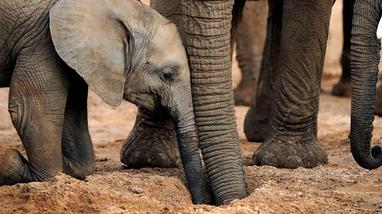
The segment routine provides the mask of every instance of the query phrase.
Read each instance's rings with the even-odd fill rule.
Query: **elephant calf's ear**
[[[60,0],[50,9],[50,29],[53,42],[56,50],[60,57],[85,80],[91,89],[106,102],[111,105],[116,106],[120,104],[123,98],[125,78],[126,57],[128,41],[127,28],[117,18],[105,1],[99,0]]]

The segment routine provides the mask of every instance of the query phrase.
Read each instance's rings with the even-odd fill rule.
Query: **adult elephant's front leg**
[[[46,180],[56,175],[62,168],[62,160],[61,143],[62,129],[64,118],[64,113],[69,85],[64,72],[57,63],[58,59],[56,55],[47,55],[42,53],[35,49],[33,55],[27,55],[30,53],[25,53],[18,58],[11,82],[9,104],[9,111],[11,115],[12,121],[21,139],[29,159],[27,161],[17,150],[11,150],[7,151],[4,157],[0,157],[0,184],[12,184]]]
[[[194,105],[196,125],[202,153],[209,181],[216,200],[217,204],[225,204],[235,199],[239,199],[245,197],[248,193],[243,168],[237,134],[233,98],[231,74],[231,43],[232,1],[222,0],[211,1],[197,0],[182,0],[182,5],[184,37],[184,41],[189,58],[191,73],[193,103]]]
[[[272,125],[272,135],[258,148],[253,157],[253,163],[257,165],[272,165],[277,167],[296,168],[301,166],[311,168],[323,163],[327,163],[327,156],[322,147],[318,144],[317,135],[317,118],[320,88],[320,84],[326,48],[326,44],[328,33],[328,28],[333,1],[329,0],[311,0],[307,1],[291,0],[289,1],[283,1],[283,9],[282,36],[280,54],[280,62],[277,69],[280,74],[276,87]]]

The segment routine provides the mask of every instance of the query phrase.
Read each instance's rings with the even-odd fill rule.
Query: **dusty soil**
[[[243,121],[247,107],[236,107],[237,121],[247,180],[249,184],[250,196],[242,200],[235,201],[228,205],[219,207],[204,205],[192,205],[189,194],[184,184],[182,172],[178,169],[157,169],[148,168],[139,170],[125,169],[119,161],[119,152],[124,140],[132,128],[137,110],[133,105],[126,103],[117,108],[110,108],[91,92],[89,100],[90,129],[97,157],[96,172],[84,181],[77,180],[62,174],[47,182],[0,186],[0,213],[293,213],[382,213],[382,168],[370,171],[359,168],[350,155],[348,137],[350,122],[350,99],[330,96],[329,91],[338,78],[338,63],[340,38],[340,1],[335,7],[326,63],[322,95],[320,101],[318,132],[320,142],[329,154],[329,164],[312,169],[301,168],[294,170],[282,169],[266,166],[258,167],[249,165],[251,157],[258,144],[247,142],[243,132]],[[8,148],[16,148],[22,152],[21,143],[11,123],[7,110],[8,89],[0,89],[0,155]],[[382,119],[376,117],[373,143],[379,143],[382,136]],[[236,84],[241,77],[234,66],[234,79]]]

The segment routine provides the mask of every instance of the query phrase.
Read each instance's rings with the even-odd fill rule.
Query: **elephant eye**
[[[176,72],[174,68],[170,67],[167,67],[163,69],[160,73],[160,77],[162,80],[162,81],[166,82],[170,82],[174,81],[175,75]]]

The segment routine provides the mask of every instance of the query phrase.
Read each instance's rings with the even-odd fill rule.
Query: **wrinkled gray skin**
[[[322,147],[318,144],[317,135],[317,117],[320,89],[320,84],[323,68],[331,9],[334,1],[330,0],[288,1],[270,0],[267,31],[267,35],[258,87],[272,93],[266,93],[268,97],[267,102],[258,102],[259,96],[265,94],[258,90],[255,102],[257,107],[251,109],[246,116],[245,129],[251,126],[251,120],[253,121],[258,112],[267,115],[263,122],[266,128],[265,141],[253,155],[253,164],[290,168],[305,167],[310,168],[327,162],[327,156]],[[266,85],[261,86],[262,82]]]
[[[239,199],[249,195],[245,179],[238,140],[234,110],[231,69],[231,27],[233,2],[225,0],[210,1],[198,0],[151,0],[151,5],[163,15],[169,18],[177,25],[186,48],[189,60],[191,72],[192,94],[195,113],[195,118],[200,147],[203,156],[209,183],[214,196],[215,204],[226,204],[235,199]],[[175,145],[174,141],[169,141],[165,139],[174,139],[174,132],[169,132],[174,126],[169,123],[169,118],[154,116],[140,110],[134,130],[130,135],[121,151],[121,161],[131,167],[155,166],[168,167],[177,165],[174,149]],[[153,141],[147,137],[152,136]]]
[[[107,103],[114,106],[119,105],[123,99],[133,102],[143,110],[155,115],[168,114],[173,121],[177,140],[179,144],[181,158],[194,204],[205,202],[206,189],[203,169],[201,164],[195,127],[191,93],[189,68],[185,50],[175,25],[150,8],[135,0],[90,0],[30,1],[18,0],[13,2],[1,1],[0,27],[0,78],[1,87],[10,87],[9,104],[9,112],[27,153],[28,161],[17,150],[10,150],[0,157],[0,185],[47,180],[54,176],[61,170],[74,177],[82,179],[94,171],[95,160],[87,122],[87,94],[88,86]]]
[[[237,88],[234,89],[235,101],[235,105],[256,106],[252,103],[256,97],[258,89],[266,94],[257,96],[258,99],[264,98],[268,92],[261,88],[257,89],[258,79],[260,71],[262,55],[265,41],[267,16],[267,1],[246,1],[241,20],[236,30],[234,30],[234,39],[236,44],[237,58],[240,69],[242,73],[242,78]],[[342,75],[339,82],[333,86],[332,94],[336,96],[351,96],[350,69],[350,38],[354,0],[347,0],[343,2],[343,28],[344,40],[341,58]],[[247,136],[249,140],[258,141],[264,141],[266,137],[254,137],[257,135],[262,135],[256,130],[252,131],[248,131]],[[255,127],[260,127],[264,126],[260,122],[252,129],[258,129]],[[266,118],[266,114],[259,112],[260,115],[264,115]],[[260,84],[263,85],[267,83]],[[256,140],[252,138],[257,138]]]
[[[250,77],[259,76],[260,67],[256,62],[259,57],[258,52],[249,52],[256,47],[264,47],[261,43],[262,39],[261,34],[256,34],[256,37],[260,37],[260,40],[255,40],[250,36],[238,38],[238,42],[241,41],[245,44],[241,48],[237,47],[239,65],[242,72],[243,78],[239,85],[235,90],[235,103],[241,105],[246,105],[251,106],[246,116],[244,128],[245,135],[249,141],[262,142],[270,135],[271,125],[271,115],[272,111],[269,107],[273,99],[273,94],[274,88],[271,84],[269,71],[262,69],[259,82]],[[343,3],[343,29],[344,39],[341,60],[342,74],[339,82],[333,87],[332,94],[338,96],[351,96],[350,69],[350,38],[354,0],[345,0]],[[256,13],[247,13],[244,7],[244,14],[237,30],[239,33],[244,24],[246,27],[243,32],[253,29],[257,30],[250,33],[251,35],[261,31],[261,29],[266,28],[266,24],[262,24],[263,20],[255,21],[259,19],[257,15],[261,9],[258,5]],[[253,86],[253,92],[249,95],[247,91],[248,87],[242,86]],[[269,68],[266,63],[270,61],[265,58],[263,62],[264,68]],[[378,109],[382,109],[382,105],[377,103],[376,113],[379,113]],[[246,59],[244,65],[240,62],[241,58]],[[254,5],[254,2],[246,2],[246,6],[250,4]],[[250,69],[246,68],[248,64],[252,65]],[[269,54],[265,54],[264,57],[269,57]],[[247,19],[252,20],[252,22],[248,22]],[[250,25],[245,23],[250,23]],[[244,55],[244,57],[239,56]]]
[[[352,94],[351,125],[350,141],[351,145],[351,151],[356,162],[361,166],[367,169],[374,169],[382,166],[382,148],[378,146],[371,147],[371,142],[374,116],[373,116],[376,91],[376,87],[378,72],[378,65],[380,62],[380,42],[376,37],[376,33],[379,21],[382,15],[382,0],[355,0],[354,9],[353,27],[351,41],[351,72]]]
[[[317,139],[317,117],[321,78],[323,68],[331,9],[334,1],[330,0],[310,0],[306,1],[294,0],[283,1],[277,0],[270,0],[269,5],[269,11],[267,33],[262,69],[267,72],[259,76],[269,83],[267,87],[272,87],[271,102],[262,104],[263,108],[270,110],[269,130],[269,136],[254,154],[253,163],[257,165],[269,165],[290,168],[305,167],[310,168],[327,162],[327,156]],[[231,27],[233,2],[224,0],[219,1],[175,0],[156,0],[151,3],[160,13],[173,20],[178,25],[188,54],[191,70],[192,91],[197,130],[210,184],[218,204],[226,203],[234,199],[243,197],[247,194],[238,145],[238,139],[234,115],[231,73]],[[121,150],[121,158],[128,165],[146,165],[150,159],[137,161],[126,158],[131,154],[138,153],[145,147],[140,139],[144,139],[143,132],[138,132],[125,143],[133,145],[126,150]],[[154,136],[169,132],[162,131],[156,134],[148,130],[154,125],[160,128],[161,120],[147,119],[141,122],[143,129]],[[172,142],[157,142],[155,147],[168,154],[161,146]]]
[[[239,105],[250,106],[253,102],[256,95],[262,59],[264,46],[265,42],[267,21],[268,7],[267,1],[262,0],[260,1],[246,1],[243,9],[242,10],[242,16],[238,23],[237,27],[233,31],[233,38],[236,46],[236,57],[241,73],[241,80],[238,86],[234,90],[234,95],[235,105]]]
[[[350,45],[352,25],[354,0],[345,0],[343,3],[343,30],[344,38],[343,49],[341,58],[342,74],[339,82],[333,87],[332,94],[336,96],[351,96],[351,80],[350,73],[351,75],[350,62]],[[377,89],[374,114],[378,116],[382,116],[382,83]]]
[[[264,59],[261,67],[260,82],[269,83],[259,87],[271,92],[267,103],[261,103],[261,107],[268,111],[267,137],[265,141],[254,154],[253,163],[257,165],[269,165],[288,168],[306,167],[310,168],[327,162],[327,156],[317,139],[317,117],[320,88],[331,10],[334,1],[330,0],[289,1],[271,0],[269,4],[269,11],[266,42],[263,55]],[[174,20],[181,32],[190,59],[193,94],[197,128],[203,155],[212,152],[217,156],[211,155],[211,162],[206,164],[208,168],[216,168],[215,172],[226,175],[228,179],[239,181],[241,173],[225,170],[218,170],[222,164],[237,148],[237,134],[234,119],[232,94],[230,90],[231,84],[230,58],[231,50],[230,44],[231,36],[228,27],[231,23],[232,5],[228,6],[226,1],[182,1],[181,5],[177,4],[175,0],[157,0],[151,4],[164,15]],[[235,148],[224,142],[229,139],[235,142]],[[122,159],[130,153],[122,150]],[[139,151],[139,146],[135,146],[135,152]],[[220,189],[231,189],[223,185]],[[219,178],[209,173],[209,177]],[[261,94],[258,90],[257,98]],[[212,189],[217,188],[212,185]]]

